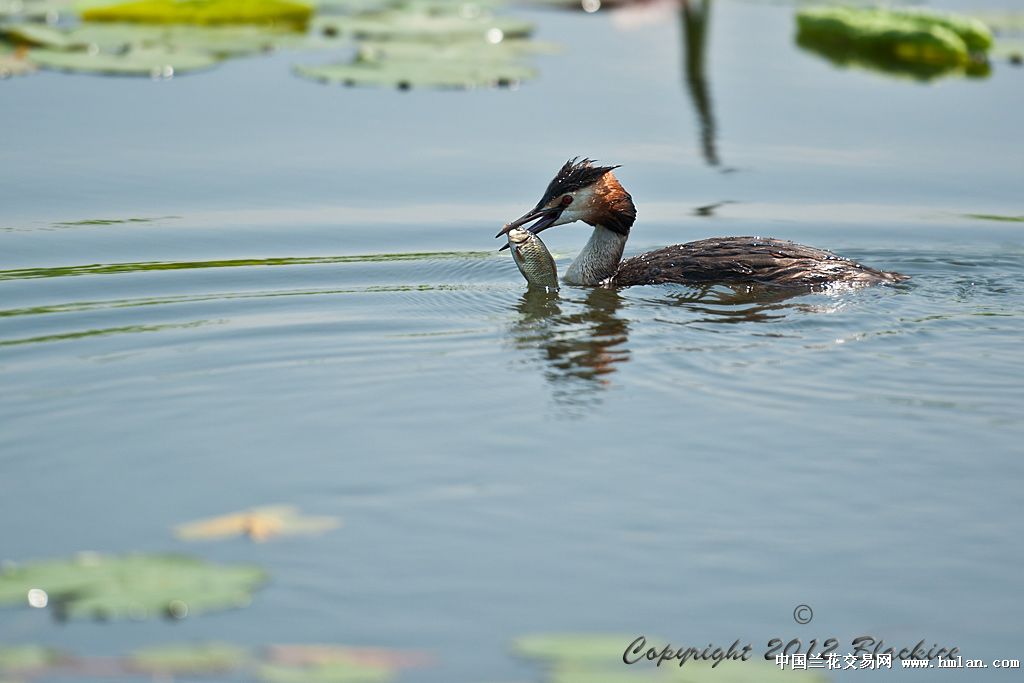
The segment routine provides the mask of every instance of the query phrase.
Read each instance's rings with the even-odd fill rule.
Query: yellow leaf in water
[[[295,507],[282,505],[260,507],[179,525],[175,529],[175,535],[181,540],[211,540],[245,536],[256,542],[263,542],[280,535],[311,534],[321,533],[339,527],[341,522],[338,518],[327,516],[303,516]]]

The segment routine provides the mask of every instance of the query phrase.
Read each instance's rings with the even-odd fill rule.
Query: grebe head
[[[512,229],[536,221],[526,229],[535,234],[548,228],[578,221],[583,221],[593,226],[602,226],[623,236],[627,236],[635,219],[636,211],[630,196],[622,187],[612,171],[619,166],[597,166],[593,160],[575,158],[566,162],[549,184],[540,201],[533,209],[505,226],[496,238]]]

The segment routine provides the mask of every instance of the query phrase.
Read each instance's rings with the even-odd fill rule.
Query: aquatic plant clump
[[[991,48],[993,42],[991,33],[984,23],[976,19],[955,14],[919,9],[862,8],[842,7],[815,7],[801,10],[797,13],[798,43],[829,49],[845,49],[909,63],[942,66],[964,66]]]
[[[267,574],[258,567],[242,565],[224,566],[181,555],[141,555],[109,556],[84,552],[69,560],[44,561],[15,566],[0,572],[0,605],[30,604],[35,607],[53,609],[58,618],[139,619],[161,616],[180,618],[190,615],[246,606],[251,602],[251,593],[267,580]]]

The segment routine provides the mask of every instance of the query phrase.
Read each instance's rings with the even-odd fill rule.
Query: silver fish
[[[527,230],[519,228],[513,228],[507,232],[508,244],[514,260],[521,273],[531,286],[544,287],[552,291],[558,290],[558,280],[557,269],[553,258],[539,236]]]

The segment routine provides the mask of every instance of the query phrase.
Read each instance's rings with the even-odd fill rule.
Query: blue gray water
[[[39,642],[100,655],[169,640],[217,639],[244,643],[341,642],[430,650],[439,665],[403,674],[401,681],[533,680],[537,672],[507,654],[512,637],[539,631],[646,633],[686,643],[875,635],[894,645],[947,643],[985,660],[1024,653],[1021,337],[1024,332],[1024,224],[976,219],[968,214],[1022,215],[1024,71],[999,63],[991,78],[922,85],[834,67],[792,45],[792,7],[720,1],[710,22],[708,72],[719,166],[704,158],[695,108],[684,86],[679,23],[671,16],[523,12],[566,52],[539,60],[541,78],[514,91],[401,92],[323,87],[291,77],[289,53],[227,63],[214,72],[159,82],[44,74],[3,83],[0,213],[0,557],[19,560],[64,556],[75,551],[182,550],[218,560],[262,563],[275,577],[250,608],[176,623],[54,625],[42,611],[0,610],[0,642]],[[800,240],[914,278],[905,285],[786,298],[675,286],[606,291],[566,288],[555,298],[531,296],[492,234],[535,202],[558,165],[577,154],[616,164],[640,211],[629,251],[728,233]],[[167,529],[182,521],[276,501],[343,518],[345,527],[317,539],[190,546],[173,540]],[[581,225],[544,233],[563,270],[588,234]],[[811,625],[794,624],[792,609],[803,602],[815,610]],[[981,681],[970,671],[946,671],[943,680]],[[988,670],[983,680],[1019,680],[1019,673]],[[919,674],[862,673],[885,681]]]

